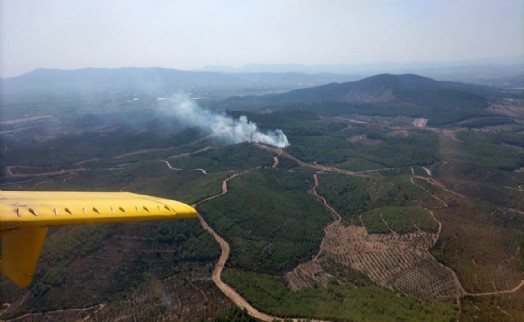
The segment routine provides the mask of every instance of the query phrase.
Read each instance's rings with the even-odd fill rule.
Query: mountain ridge
[[[369,99],[359,98],[357,94],[367,95],[379,95],[386,91],[417,90],[448,90],[467,91],[475,94],[482,93],[487,94],[492,91],[498,91],[489,87],[462,83],[437,81],[430,78],[414,74],[403,74],[399,75],[389,74],[380,74],[356,81],[341,83],[331,83],[315,87],[294,90],[281,94],[274,94],[256,97],[237,97],[226,100],[229,103],[242,102],[247,101],[265,104],[271,103],[276,105],[280,104],[315,103],[326,101],[333,102],[358,103],[366,103],[385,102],[381,99],[375,101],[371,96]]]
[[[0,79],[0,84],[4,93],[22,93],[26,92],[33,93],[68,92],[86,93],[116,91],[129,91],[159,94],[171,93],[182,90],[190,91],[194,88],[205,88],[209,87],[218,88],[240,88],[259,87],[276,88],[280,87],[289,89],[303,87],[308,84],[312,86],[335,81],[345,81],[356,78],[346,75],[335,74],[271,73],[233,74],[205,71],[191,71],[167,68],[155,67],[90,68],[77,69],[36,69],[27,73],[14,77]]]
[[[70,70],[56,69],[37,69],[19,76],[1,80],[2,86],[6,92],[14,92],[27,91],[31,92],[62,91],[94,92],[108,90],[135,90],[144,89],[148,91],[158,90],[160,92],[170,89],[170,87],[183,85],[192,86],[204,83],[212,83],[225,84],[239,81],[239,77],[210,72],[193,72],[173,69],[157,68],[124,67],[115,69],[109,68],[87,68]]]
[[[341,83],[332,83],[316,87],[292,90],[286,93],[255,96],[231,97],[216,104],[218,108],[233,110],[273,111],[286,110],[307,110],[321,112],[325,114],[350,113],[384,116],[402,116],[428,119],[430,125],[447,125],[474,117],[491,117],[495,115],[487,109],[492,103],[499,102],[505,97],[513,95],[522,95],[521,92],[505,90],[484,86],[444,81],[437,81],[427,77],[413,74],[380,74],[357,81]]]

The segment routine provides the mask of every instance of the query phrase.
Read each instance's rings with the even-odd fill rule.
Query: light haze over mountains
[[[468,61],[475,65],[499,63],[512,64],[522,62],[524,51],[524,2],[518,0],[498,1],[334,1],[158,1],[152,3],[141,1],[75,1],[53,0],[45,1],[22,0],[0,2],[0,78],[12,77],[40,68],[74,69],[91,67],[112,68],[133,66],[142,67],[159,67],[192,70],[211,65],[236,67],[254,63],[263,64],[296,64],[328,67],[342,65],[365,69],[371,64],[389,66],[384,63],[403,64],[409,62],[435,62],[447,64]],[[379,70],[392,73],[416,71]],[[263,70],[254,65],[246,70]],[[494,57],[507,57],[493,61]]]

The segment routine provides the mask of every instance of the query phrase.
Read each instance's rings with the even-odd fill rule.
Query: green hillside
[[[383,74],[352,82],[342,83],[334,83],[312,88],[294,90],[286,93],[273,95],[240,97],[228,99],[218,105],[232,109],[263,109],[280,110],[284,109],[313,111],[322,114],[335,115],[355,113],[369,115],[422,117],[429,119],[428,124],[434,126],[450,125],[463,120],[475,117],[491,117],[495,116],[487,108],[491,101],[497,101],[500,96],[519,96],[522,92],[497,89],[475,85],[459,83],[438,81],[412,74],[398,75]],[[504,122],[512,122],[507,117]]]

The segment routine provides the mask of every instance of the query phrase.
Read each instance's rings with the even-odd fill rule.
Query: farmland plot
[[[451,270],[436,261],[428,251],[433,245],[436,239],[436,234],[420,231],[404,234],[368,234],[364,227],[354,226],[344,226],[340,224],[328,226],[318,259],[320,265],[325,264],[329,261],[335,261],[350,268],[361,272],[368,276],[370,280],[382,286],[401,293],[423,299],[429,299],[453,297],[462,295],[463,291]],[[327,273],[319,271],[315,264],[309,262],[301,265],[286,275],[290,288],[295,289],[311,286],[311,283],[322,282],[323,278]],[[303,282],[308,276],[312,277],[310,284]],[[312,270],[304,269],[308,267]]]

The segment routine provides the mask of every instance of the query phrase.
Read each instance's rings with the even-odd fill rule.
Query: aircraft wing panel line
[[[179,202],[171,200],[130,193],[77,192],[24,192],[0,191],[0,231],[29,226],[48,226],[73,224],[106,223],[128,221],[138,221],[170,219],[192,218],[196,217],[196,211],[189,206]]]

